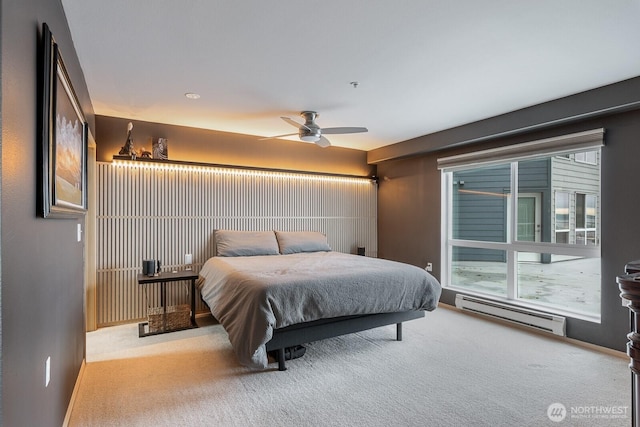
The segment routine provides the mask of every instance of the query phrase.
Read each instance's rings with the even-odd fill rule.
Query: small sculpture
[[[131,134],[133,127],[133,126],[132,122],[129,122],[128,127],[127,139],[125,143],[121,148],[119,152],[119,155],[131,156],[133,160],[135,159],[136,155],[135,151],[133,147],[133,141],[131,138]]]
[[[145,159],[151,159],[151,152],[149,151],[147,151],[144,147],[140,149],[139,157]]]

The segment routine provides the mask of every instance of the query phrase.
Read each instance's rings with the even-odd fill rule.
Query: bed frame
[[[384,313],[367,315],[348,316],[302,323],[274,330],[272,339],[266,343],[266,351],[277,351],[278,371],[285,371],[285,349],[294,346],[375,328],[396,323],[396,341],[402,341],[402,322],[424,317],[425,311],[407,311],[403,312]]]

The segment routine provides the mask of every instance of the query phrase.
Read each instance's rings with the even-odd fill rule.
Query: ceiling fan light
[[[299,137],[302,141],[309,142],[317,142],[320,138],[320,136],[315,134],[311,134],[307,135],[303,135]]]

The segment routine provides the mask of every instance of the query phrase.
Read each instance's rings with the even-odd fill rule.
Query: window
[[[590,164],[594,165],[597,164],[597,151],[589,151],[587,152],[583,152],[577,153],[576,152],[574,157],[576,162],[578,162]]]
[[[546,310],[598,321],[600,314],[600,243],[599,228],[600,168],[596,161],[599,157],[603,130],[561,137],[552,141],[547,140],[439,159],[439,165],[443,175],[443,259],[442,284],[446,287],[530,307],[542,307]]]
[[[576,244],[596,245],[596,240],[597,196],[584,194],[576,193],[576,205],[575,224]]]
[[[569,243],[569,231],[570,233],[569,224],[569,194],[566,192],[557,191],[555,194],[555,243]]]

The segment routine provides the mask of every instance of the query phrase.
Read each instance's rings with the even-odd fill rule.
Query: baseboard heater
[[[457,294],[455,300],[455,306],[460,309],[484,315],[501,319],[561,336],[566,336],[565,328],[566,322],[566,317],[534,311],[475,297],[461,294]]]

